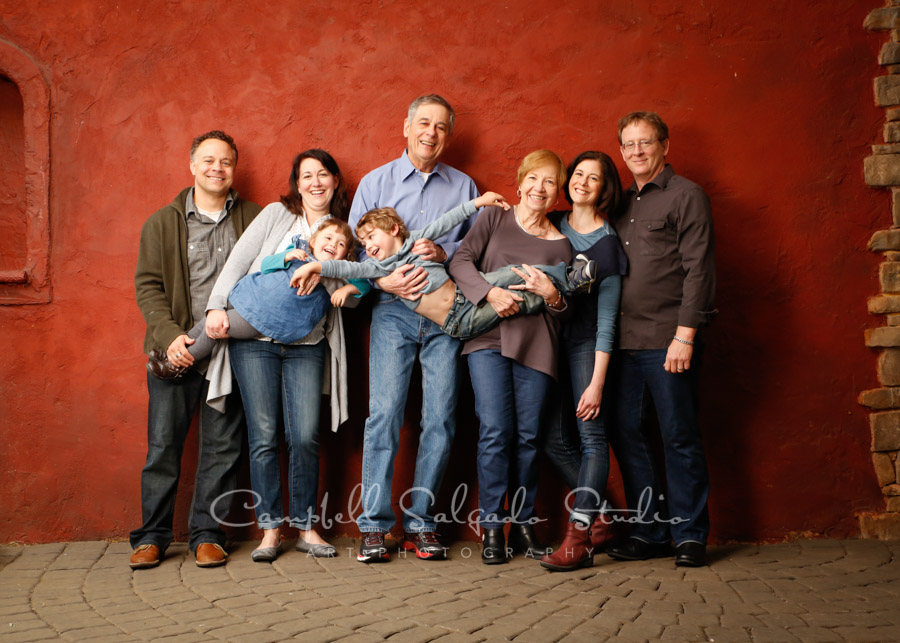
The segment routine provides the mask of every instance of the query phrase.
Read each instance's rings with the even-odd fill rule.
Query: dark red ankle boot
[[[572,571],[584,567],[592,567],[594,550],[591,542],[590,531],[583,525],[575,521],[569,521],[564,540],[557,550],[552,553],[542,557],[540,563],[543,567],[552,571]]]

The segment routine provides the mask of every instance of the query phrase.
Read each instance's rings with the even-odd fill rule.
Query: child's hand
[[[309,256],[304,250],[297,248],[286,253],[285,258],[285,263],[288,263],[293,260],[297,260],[306,261],[309,259]]]
[[[343,307],[346,303],[349,297],[359,294],[359,290],[354,284],[348,284],[334,291],[331,297],[331,302],[334,307]]]
[[[497,206],[502,208],[507,211],[510,209],[510,205],[503,196],[495,192],[488,191],[474,200],[474,205],[478,208],[489,206]]]
[[[319,282],[319,276],[318,272],[314,270],[314,264],[308,263],[295,270],[292,276],[290,283],[291,287],[297,288],[297,294],[301,296],[311,294]]]

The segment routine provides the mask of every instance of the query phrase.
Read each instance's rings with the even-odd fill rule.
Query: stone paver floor
[[[159,568],[134,572],[127,566],[130,550],[127,543],[83,542],[30,546],[0,545],[0,642],[64,639],[74,641],[234,641],[261,642],[286,640],[359,642],[387,640],[400,642],[513,641],[524,643],[542,641],[765,641],[900,641],[900,542],[854,541],[802,541],[773,545],[735,545],[710,548],[711,566],[698,569],[675,568],[672,558],[630,563],[616,562],[600,554],[594,567],[570,573],[550,573],[520,556],[507,565],[481,565],[479,546],[460,542],[450,550],[450,561],[423,561],[395,555],[389,564],[364,565],[355,561],[356,541],[338,540],[340,557],[321,561],[289,549],[273,565],[250,562],[253,543],[236,544],[226,567],[198,569],[184,544],[174,544]]]

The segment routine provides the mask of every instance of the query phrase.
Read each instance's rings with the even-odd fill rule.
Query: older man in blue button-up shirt
[[[434,535],[433,503],[445,469],[455,429],[455,408],[457,396],[457,365],[461,343],[443,333],[438,325],[409,309],[398,298],[415,298],[426,277],[422,269],[403,265],[392,274],[377,281],[379,301],[373,312],[370,334],[369,413],[365,428],[362,477],[363,491],[363,511],[356,521],[364,537],[357,560],[365,563],[389,560],[383,537],[397,522],[391,504],[391,482],[411,373],[418,353],[421,365],[423,393],[422,426],[413,489],[402,496],[404,537],[403,548],[424,559],[444,559],[445,550]],[[361,181],[353,201],[349,221],[352,228],[369,209],[393,206],[410,230],[422,228],[448,210],[478,196],[478,190],[470,177],[438,161],[452,136],[455,114],[448,102],[438,95],[426,95],[413,100],[403,126],[408,148],[399,158],[370,172]],[[419,239],[412,250],[427,259],[449,261],[474,218],[435,240]]]

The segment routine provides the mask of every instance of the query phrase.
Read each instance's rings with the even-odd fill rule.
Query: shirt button
[[[630,243],[631,242],[627,241],[625,243],[626,246],[630,245]]]
[[[190,244],[189,249],[193,250],[195,248],[193,247],[195,246],[191,245]]]
[[[638,196],[636,200],[639,201],[641,200],[641,197]]]
[[[634,223],[635,220],[633,218],[629,220],[631,221],[629,222]]]
[[[222,252],[222,248],[220,246],[218,249],[219,252]]]
[[[424,210],[420,210],[420,214],[424,214]]]

